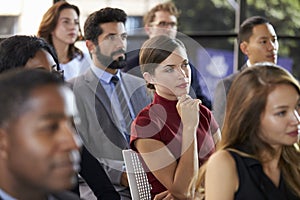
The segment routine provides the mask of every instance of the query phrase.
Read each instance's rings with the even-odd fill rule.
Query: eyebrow
[[[61,113],[52,112],[50,113],[44,114],[40,116],[40,119],[43,120],[49,120],[58,119],[62,119],[71,117],[73,116],[66,116],[65,114]]]

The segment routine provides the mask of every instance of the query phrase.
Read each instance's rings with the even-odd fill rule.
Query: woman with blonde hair
[[[299,119],[300,87],[298,82],[289,72],[282,68],[270,63],[260,63],[245,70],[236,78],[231,87],[227,100],[227,105],[224,126],[222,130],[222,140],[218,149],[209,159],[202,169],[197,181],[197,192],[200,194],[204,184],[205,200],[230,200],[237,199],[250,200],[254,199],[258,200],[263,199],[281,200],[286,199],[300,199],[300,155],[298,146],[299,142]]]

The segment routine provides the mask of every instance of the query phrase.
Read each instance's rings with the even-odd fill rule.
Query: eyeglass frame
[[[158,22],[151,22],[150,25],[153,26],[153,25],[161,28],[164,28],[169,26],[173,28],[178,26],[178,23],[176,22],[172,22],[160,21]]]

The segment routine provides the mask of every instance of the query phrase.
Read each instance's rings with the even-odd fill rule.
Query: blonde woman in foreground
[[[270,199],[274,200],[295,199],[300,199],[300,155],[298,147],[300,88],[297,80],[287,71],[279,67],[269,63],[261,63],[243,71],[235,80],[231,87],[227,101],[227,105],[224,126],[222,130],[222,140],[218,149],[209,159],[206,165],[200,170],[201,172],[197,180],[197,194],[201,193],[204,184],[205,192],[205,200],[231,200],[235,199],[252,200],[261,200]],[[202,195],[198,195],[198,200]]]

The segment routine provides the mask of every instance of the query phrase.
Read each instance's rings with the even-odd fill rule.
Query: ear
[[[241,43],[240,44],[240,50],[246,55],[248,55],[248,43],[244,41]]]
[[[147,35],[151,35],[151,27],[147,25],[146,24],[144,28]]]
[[[8,142],[8,136],[6,131],[4,130],[6,129],[0,128],[0,157],[3,158],[7,158],[7,154]]]
[[[95,44],[90,40],[86,40],[86,42],[85,40],[86,46],[90,53],[93,53],[95,48]]]
[[[144,71],[143,76],[147,83],[155,84],[154,83],[153,78],[151,74],[149,72],[145,72]]]

